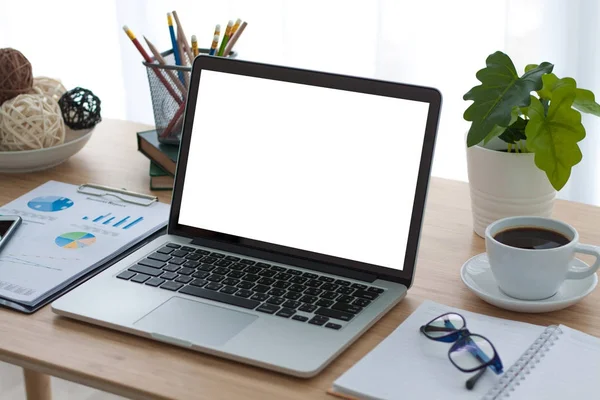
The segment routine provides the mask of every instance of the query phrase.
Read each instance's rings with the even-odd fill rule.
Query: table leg
[[[27,400],[51,400],[51,393],[50,376],[31,370],[23,368],[25,385],[26,392],[26,396]]]

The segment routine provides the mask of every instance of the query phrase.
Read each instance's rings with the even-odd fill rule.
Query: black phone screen
[[[12,225],[13,223],[14,225],[14,221],[0,221],[0,240],[5,236]]]

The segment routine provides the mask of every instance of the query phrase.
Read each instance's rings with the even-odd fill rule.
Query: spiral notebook
[[[329,393],[335,396],[350,399],[477,399],[488,400],[511,399],[579,399],[598,398],[597,380],[600,375],[600,339],[562,325],[545,327],[490,317],[426,301],[389,336],[361,360],[335,381]],[[450,311],[459,313],[464,316],[469,330],[487,337],[495,346],[503,362],[505,372],[498,376],[488,369],[471,392],[465,388],[465,381],[472,375],[458,371],[449,361],[447,355],[450,344],[427,340],[419,331],[419,327],[437,316]]]

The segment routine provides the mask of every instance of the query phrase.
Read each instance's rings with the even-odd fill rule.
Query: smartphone
[[[21,223],[22,219],[18,216],[14,216],[0,215],[0,252],[4,245],[5,245]]]

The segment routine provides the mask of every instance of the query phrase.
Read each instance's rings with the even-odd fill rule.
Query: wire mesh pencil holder
[[[159,140],[164,143],[178,144],[183,126],[183,114],[187,100],[187,95],[189,84],[191,77],[191,67],[175,65],[173,50],[169,50],[160,54],[164,58],[165,64],[159,64],[153,57],[154,63],[142,62],[146,68],[148,77],[155,124]],[[209,49],[199,49],[200,54],[208,54]],[[238,54],[232,51],[227,58],[235,58]]]

